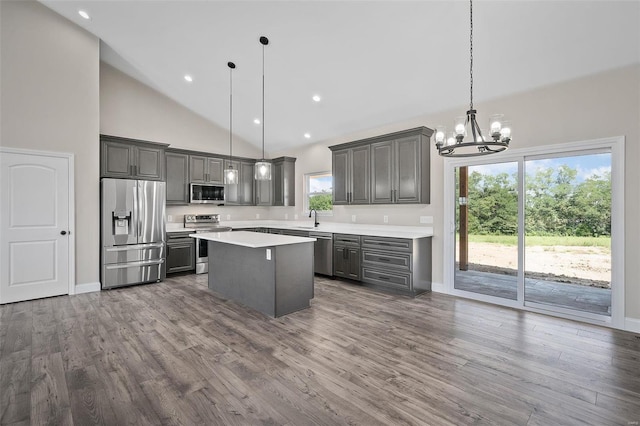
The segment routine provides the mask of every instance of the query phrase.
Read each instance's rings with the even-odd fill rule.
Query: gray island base
[[[192,237],[208,239],[209,268],[208,285],[209,289],[228,299],[257,310],[270,317],[278,317],[310,307],[310,301],[314,295],[314,238],[298,237],[241,231],[235,232],[193,234]]]

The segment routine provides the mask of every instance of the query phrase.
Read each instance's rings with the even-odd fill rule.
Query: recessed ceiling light
[[[184,76],[184,79],[188,82],[192,82],[193,80],[192,76],[187,74],[187,75]]]
[[[83,10],[79,10],[78,13],[81,17],[87,20],[90,20],[91,18],[87,12]]]
[[[311,136],[309,133],[305,133],[304,136],[304,137],[308,139],[312,137]]]
[[[260,120],[257,118],[252,121],[256,124],[260,124]]]
[[[321,98],[319,95],[315,95],[312,97],[313,101],[318,102],[320,102]]]

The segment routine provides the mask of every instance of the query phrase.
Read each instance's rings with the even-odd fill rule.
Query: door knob
[[[67,233],[67,231],[64,231],[64,230],[59,233],[62,235],[66,235]]]

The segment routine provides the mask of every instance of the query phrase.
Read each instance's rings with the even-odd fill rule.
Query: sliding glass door
[[[445,281],[451,280],[451,293],[508,306],[555,312],[569,317],[608,323],[623,321],[624,302],[622,286],[616,287],[616,282],[621,282],[623,259],[621,243],[623,232],[623,144],[614,140],[570,145],[568,149],[553,147],[547,151],[540,148],[487,157],[449,161],[446,167],[451,180],[445,182],[445,190],[450,203],[445,210],[445,217],[451,217],[451,233],[446,237],[451,255],[445,254],[445,260],[452,268],[452,273],[445,271]],[[616,249],[620,253],[615,263],[612,254]]]
[[[456,167],[456,254],[455,277],[455,289],[502,298],[517,300],[518,250],[518,162],[506,162],[480,165]]]
[[[611,153],[596,153],[590,154],[530,159],[525,160],[525,207],[524,216],[525,230],[524,301],[534,306],[538,304],[599,315],[611,316]]]

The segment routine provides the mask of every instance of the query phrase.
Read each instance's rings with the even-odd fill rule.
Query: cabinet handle
[[[388,277],[382,276],[378,276],[378,279],[388,281],[391,279]]]
[[[133,165],[130,165],[129,168],[129,174],[132,175],[134,174],[133,169]]]
[[[378,261],[385,262],[390,262],[391,260],[387,258],[380,257],[379,256]]]

